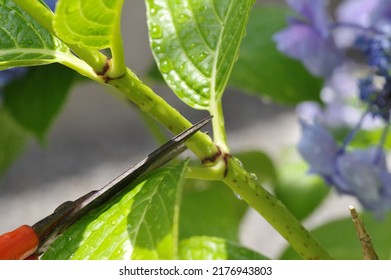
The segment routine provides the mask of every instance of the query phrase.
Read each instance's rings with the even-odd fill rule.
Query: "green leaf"
[[[44,255],[43,259],[170,259],[178,259],[178,215],[182,185],[187,161],[174,168],[166,168],[157,170],[134,182],[120,194],[101,207],[91,212],[77,222],[55,241]]]
[[[240,42],[245,33],[246,23],[254,0],[215,0],[211,1],[191,0],[182,1],[174,0],[146,0],[149,31],[151,46],[155,59],[164,78],[173,91],[186,103],[193,108],[202,109],[208,109],[211,104],[220,99],[225,89],[231,71],[238,54]]]
[[[12,118],[2,105],[0,108],[0,127],[1,131],[0,136],[0,175],[5,171],[22,151],[24,148],[26,141],[26,134],[23,130]]]
[[[58,40],[11,0],[0,0],[0,70],[18,66],[26,66],[46,64],[62,60],[66,60],[66,57],[71,55],[67,47]]]
[[[319,205],[325,198],[330,191],[330,187],[326,185],[322,179],[317,175],[308,174],[309,166],[297,155],[296,151],[290,151],[282,155],[283,160],[278,165],[278,180],[275,186],[275,193],[278,199],[280,199],[289,210],[300,220],[302,220],[310,215]]]
[[[286,16],[290,13],[287,9],[282,7],[262,6],[253,9],[249,21],[247,31],[247,35],[243,40],[240,50],[240,56],[233,70],[229,85],[254,95],[271,99],[272,101],[287,104],[295,104],[307,100],[311,100],[320,101],[319,96],[322,84],[322,80],[311,76],[300,62],[289,58],[284,55],[277,50],[275,44],[272,40],[272,36],[286,26]]]
[[[239,238],[239,227],[245,213],[248,208],[247,204],[235,197],[232,191],[221,182],[194,180],[186,180],[183,195],[183,201],[180,212],[180,239],[190,238],[191,236],[204,235],[219,237],[237,242]]]
[[[181,241],[179,247],[179,258],[183,260],[264,260],[268,259],[268,258],[260,254],[249,249],[243,247],[233,242],[225,240],[222,238],[203,236],[197,236],[187,239]]]
[[[14,80],[5,86],[4,91],[4,105],[16,121],[23,127],[34,134],[40,141],[44,141],[45,136],[48,130],[61,109],[68,95],[70,88],[79,75],[74,71],[59,64],[53,64],[30,68],[26,74],[20,79]]]
[[[312,232],[317,239],[327,248],[335,259],[340,260],[362,260],[363,256],[360,243],[353,223],[351,217],[333,221],[313,230]],[[391,214],[387,215],[384,220],[376,220],[371,213],[364,213],[359,216],[362,219],[367,231],[371,238],[376,252],[380,259],[389,259],[390,256],[391,242],[390,234],[391,230]],[[300,259],[296,252],[289,247],[282,255],[281,259]],[[348,213],[348,206],[346,210]]]
[[[110,47],[113,41],[117,39],[116,36],[120,36],[118,32],[120,24],[120,16],[122,7],[124,0],[104,0],[100,1],[90,0],[58,0],[54,18],[53,27],[60,38],[70,44],[75,44],[81,47],[97,49],[102,49]]]

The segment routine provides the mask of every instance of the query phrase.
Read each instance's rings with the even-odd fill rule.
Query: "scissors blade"
[[[147,172],[161,166],[181,154],[187,148],[182,144],[210,121],[213,116],[209,116],[176,136],[151,153],[145,158],[130,168],[99,190],[90,192],[74,201],[68,201],[60,205],[53,213],[32,226],[40,239],[40,244],[35,254],[40,254],[46,251],[47,247],[62,233],[80,218],[92,210],[103,204],[122,190],[136,179]]]

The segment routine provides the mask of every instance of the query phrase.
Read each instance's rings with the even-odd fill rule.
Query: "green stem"
[[[47,8],[38,1],[28,0],[13,0],[18,5],[24,10],[46,29],[61,40],[63,39],[57,36],[53,26],[54,15],[52,11]],[[97,50],[93,50],[82,48],[75,44],[66,44],[71,48],[74,53],[88,64],[96,72],[101,72],[104,68],[106,63],[107,57]]]
[[[142,110],[161,123],[170,130],[173,134],[177,134],[190,127],[193,125],[174,108],[169,105],[164,99],[154,93],[151,88],[142,83],[132,71],[128,69],[126,75],[118,79],[109,80],[107,83],[115,87],[124,94]],[[186,144],[198,158],[203,159],[211,158],[219,151],[209,136],[204,133],[198,132],[186,142]]]
[[[112,78],[120,77],[125,74],[127,70],[126,67],[124,50],[121,29],[121,16],[116,17],[116,21],[113,34],[112,35],[111,47],[112,59],[112,67],[109,69],[108,76]],[[123,0],[122,1],[121,7],[123,4]]]
[[[101,77],[96,74],[95,72],[85,61],[81,60],[72,54],[71,53],[67,53],[63,55],[57,55],[58,63],[60,63],[76,71],[80,74],[89,78],[96,81],[101,82]]]
[[[331,255],[323,248],[321,246],[281,202],[256,182],[252,176],[245,170],[230,156],[227,161],[227,170],[226,175],[223,181],[237,194],[241,197],[268,221],[289,243],[304,259],[332,259]]]
[[[189,165],[187,169],[186,178],[193,179],[209,180],[216,181],[220,181],[223,179],[224,175],[225,165],[224,161],[218,161],[216,165],[208,167],[194,166]]]
[[[212,98],[211,103],[210,101],[209,111],[211,115],[213,115],[212,123],[213,129],[213,135],[214,139],[213,139],[216,144],[220,149],[222,153],[227,154],[229,153],[229,148],[227,144],[226,137],[224,118],[221,99],[220,99],[216,101]]]

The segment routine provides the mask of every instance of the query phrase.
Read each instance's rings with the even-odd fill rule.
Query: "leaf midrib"
[[[212,68],[211,81],[211,92],[210,101],[211,106],[215,106],[213,105],[217,95],[216,89],[218,65],[221,48],[222,41],[226,23],[228,18],[228,16],[231,12],[233,4],[233,0],[231,0],[225,16],[223,21],[221,23],[221,28],[218,40],[216,46],[215,55]],[[214,6],[213,6],[215,14],[217,15],[217,11],[216,11]]]
[[[156,194],[160,186],[164,179],[163,177],[159,179],[159,183],[155,185],[154,184],[154,189],[152,193],[147,197],[143,200],[138,202],[135,206],[132,207],[132,211],[141,205],[145,202],[147,205],[142,212],[142,214],[134,230],[131,230],[134,232],[134,236],[131,240],[131,245],[132,243],[133,248],[135,248],[137,244],[136,243],[140,233],[140,229],[145,223],[146,230],[148,234],[150,244],[151,244],[156,247],[156,245],[151,232],[150,229],[146,223],[145,217],[149,209],[151,201]],[[158,254],[157,251],[156,254]]]

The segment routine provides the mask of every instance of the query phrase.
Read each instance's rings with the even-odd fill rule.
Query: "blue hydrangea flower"
[[[298,145],[298,149],[303,158],[307,161],[310,166],[310,172],[320,175],[328,184],[332,185],[337,189],[339,193],[352,195],[356,196],[365,208],[373,211],[376,215],[380,216],[391,209],[391,174],[387,169],[384,151],[378,147],[359,150],[347,151],[344,147],[340,147],[336,142],[328,130],[322,125],[318,123],[309,123],[301,120],[302,133],[302,137]]]
[[[337,12],[337,18],[339,22],[346,23],[355,24],[364,28],[383,33],[390,34],[391,32],[391,2],[388,0],[346,0],[338,7]]]
[[[346,152],[340,155],[336,162],[336,173],[332,178],[337,188],[347,193],[355,195],[364,207],[379,214],[383,213],[391,208],[391,202],[390,197],[382,195],[384,192],[388,193],[391,182],[388,170],[387,169],[384,153],[377,148],[369,148],[364,150],[357,150],[350,152]]]
[[[334,139],[325,127],[316,122],[311,124],[303,120],[300,121],[302,132],[302,137],[298,145],[298,149],[301,154],[305,160],[310,164],[310,173],[316,173],[325,177],[331,176],[334,174],[335,164],[338,152],[338,147]]]
[[[291,57],[302,61],[303,63],[312,74],[325,77],[329,76],[332,72],[343,60],[343,56],[340,50],[336,46],[329,29],[330,20],[326,12],[326,2],[322,0],[287,0],[287,4],[299,14],[301,18],[289,19],[289,26],[285,29],[276,34],[273,38],[277,44],[277,48],[285,54]]]
[[[352,63],[345,63],[334,70],[333,74],[325,82],[324,86],[320,94],[321,100],[324,105],[322,106],[316,102],[309,101],[301,103],[297,106],[296,111],[299,117],[310,122],[316,121],[321,123],[331,130],[335,130],[351,129],[361,122],[361,128],[368,130],[380,128],[385,125],[380,119],[367,115],[363,118],[366,108],[363,108],[362,104],[357,100],[357,96],[360,94],[357,75],[353,74],[357,71],[357,65]],[[372,86],[372,80],[368,83]]]
[[[361,50],[365,56],[369,67],[370,67],[371,71],[367,76],[362,78],[359,82],[360,95],[361,100],[368,104],[368,111],[374,116],[379,116],[388,122],[390,120],[391,100],[391,77],[388,70],[391,68],[391,42],[389,36],[369,35],[360,35],[357,39],[356,44],[357,48]],[[384,82],[380,87],[376,85],[375,78],[381,78]]]
[[[301,117],[302,137],[298,145],[299,152],[310,166],[310,172],[318,174],[329,184],[335,187],[339,193],[353,195],[368,209],[379,215],[391,209],[391,174],[388,170],[385,158],[384,143],[386,138],[391,115],[391,0],[347,0],[337,7],[336,21],[331,21],[326,12],[326,1],[318,0],[287,0],[288,5],[299,14],[300,18],[291,19],[287,28],[274,36],[278,49],[289,56],[298,59],[315,75],[326,77],[325,86],[320,94],[325,106],[310,102],[299,104],[298,111]],[[377,147],[370,147],[363,149],[355,149],[348,146],[358,130],[372,126],[384,128],[382,137]],[[350,130],[342,144],[338,144],[331,133],[341,128]],[[352,48],[361,53],[365,59],[364,67],[356,67],[364,61],[358,60],[356,56],[343,55],[347,47]],[[344,30],[345,42],[337,41],[335,35]]]
[[[337,20],[344,23],[355,24],[364,28],[369,28],[373,26],[373,16],[372,16],[382,0],[346,0],[339,5],[336,11],[337,16]]]

